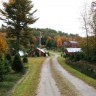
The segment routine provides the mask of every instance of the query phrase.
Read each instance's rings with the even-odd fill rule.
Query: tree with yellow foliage
[[[57,47],[62,47],[63,43],[62,45],[62,38],[63,37],[59,36],[57,38]]]
[[[5,54],[7,50],[7,46],[8,48],[7,44],[6,39],[3,33],[0,33],[0,53]]]

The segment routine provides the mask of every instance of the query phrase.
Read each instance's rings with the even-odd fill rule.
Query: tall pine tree
[[[34,14],[37,10],[32,10],[34,6],[33,5],[31,0],[9,0],[8,2],[4,2],[3,4],[4,8],[2,9],[0,9],[0,12],[2,15],[0,18],[2,20],[7,24],[8,32],[7,32],[11,37],[15,37],[16,39],[16,48],[18,53],[19,49],[21,34],[22,32],[21,31],[26,29],[28,26],[28,25],[32,24],[36,22],[38,18],[36,18],[35,19]]]

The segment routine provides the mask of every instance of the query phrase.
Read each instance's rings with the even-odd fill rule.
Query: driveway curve
[[[96,89],[95,89],[87,84],[83,81],[78,78],[77,78],[69,73],[58,63],[57,59],[58,55],[55,55],[52,60],[53,62],[53,64],[57,71],[61,74],[62,74],[63,77],[67,79],[67,80],[75,86],[76,90],[78,90],[78,92],[79,92],[81,96],[96,96]]]
[[[55,54],[55,56],[47,58],[44,63],[42,67],[40,78],[40,82],[37,90],[37,95],[35,96],[96,96],[96,89],[95,89],[87,84],[83,81],[78,78],[77,78],[69,73],[58,63],[57,59],[58,55]],[[64,88],[60,90],[60,88],[56,86],[58,86],[58,85],[56,80],[53,75],[52,70],[55,69],[55,73],[58,73],[57,77],[64,78],[60,81],[62,81],[61,83],[59,82],[61,85],[61,86],[65,86],[61,88]],[[63,91],[63,95],[61,90],[65,91],[65,94]],[[52,60],[52,65],[51,63]],[[53,65],[53,69],[52,67]],[[59,80],[58,78],[57,80]]]

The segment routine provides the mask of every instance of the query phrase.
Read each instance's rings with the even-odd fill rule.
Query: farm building
[[[77,48],[78,44],[78,42],[74,41],[67,41],[63,43],[65,48],[69,47],[76,48]]]
[[[77,52],[81,52],[81,48],[66,48],[64,51],[65,54],[73,54]]]
[[[32,57],[33,56],[39,56],[37,57],[41,56],[45,56],[46,54],[44,50],[39,48],[35,48],[35,49],[30,51],[28,55]]]

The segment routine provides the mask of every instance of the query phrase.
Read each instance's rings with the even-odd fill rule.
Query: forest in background
[[[57,31],[49,28],[42,29],[38,28],[29,28],[25,31],[22,30],[20,38],[20,48],[21,50],[28,49],[30,50],[31,49],[38,47],[40,47],[40,41],[41,43],[41,48],[45,48],[46,47],[50,49],[51,48],[53,48],[53,50],[56,46],[57,48],[59,47],[63,47],[63,42],[70,40],[76,40],[76,38],[83,38],[81,37],[77,34],[69,34],[61,31]],[[15,48],[16,44],[16,38],[17,37],[13,36],[14,35],[9,33],[11,32],[6,32],[10,30],[9,29],[5,29],[3,26],[1,29],[0,27],[0,32],[1,32],[5,33],[7,40],[8,43],[10,48]],[[41,42],[40,40],[41,38]]]

